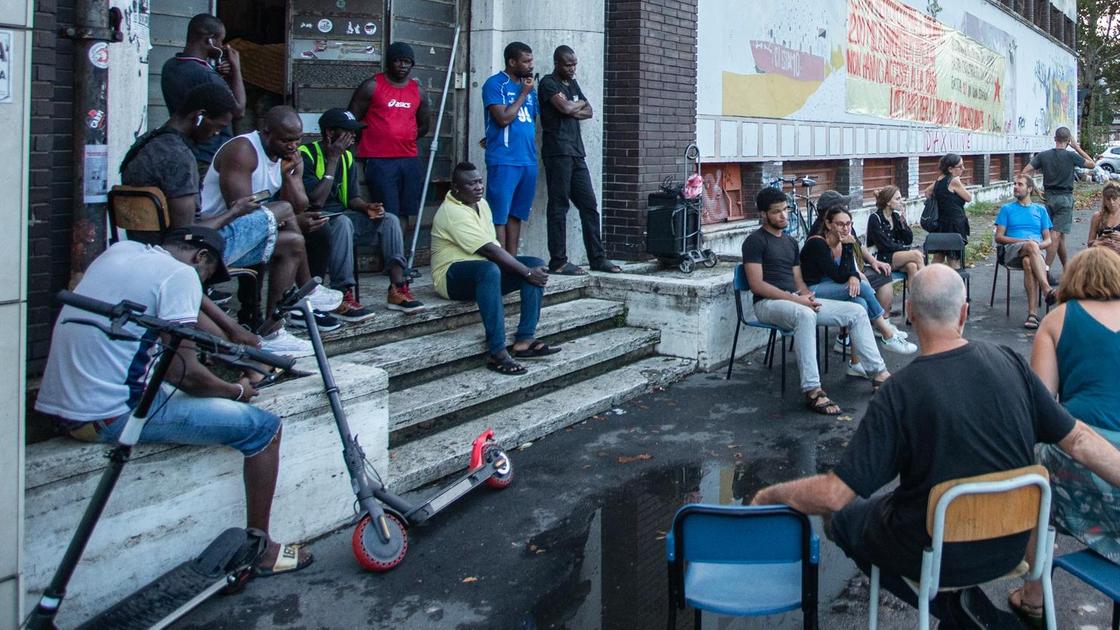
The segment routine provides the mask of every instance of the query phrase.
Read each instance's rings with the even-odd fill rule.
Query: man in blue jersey
[[[487,168],[486,199],[491,208],[498,242],[510,255],[516,256],[522,223],[529,218],[537,180],[537,160],[535,142],[535,122],[539,112],[537,97],[534,92],[533,55],[530,47],[522,42],[512,42],[504,49],[505,69],[487,79],[481,92],[485,109],[485,157]]]

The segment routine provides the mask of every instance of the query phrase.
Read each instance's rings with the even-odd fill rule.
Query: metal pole
[[[73,203],[70,287],[76,285],[94,258],[104,250],[106,239],[107,183],[109,170],[108,151],[108,73],[110,56],[109,43],[123,40],[120,30],[122,15],[119,9],[109,7],[109,0],[76,0],[74,25],[61,31],[60,36],[74,40],[74,100],[73,109],[74,197]]]
[[[455,63],[461,30],[458,18],[454,33],[448,68],[443,89],[438,115],[431,143],[427,168],[422,190],[418,214],[412,237],[407,266],[408,274],[412,273],[419,233],[436,154],[438,149],[439,138],[449,89],[455,68]]]

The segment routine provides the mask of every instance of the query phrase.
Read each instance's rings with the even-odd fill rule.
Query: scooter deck
[[[140,630],[164,627],[225,588],[231,582],[230,578],[250,569],[263,552],[267,541],[259,531],[229,528],[213,541],[199,556],[172,569],[118,603],[82,624],[80,630],[107,629]]]

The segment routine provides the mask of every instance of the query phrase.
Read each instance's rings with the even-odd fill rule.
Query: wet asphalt
[[[791,356],[786,395],[779,394],[779,361],[768,371],[760,350],[737,362],[730,381],[724,372],[701,373],[511,452],[517,479],[501,492],[481,487],[425,525],[409,530],[410,548],[403,564],[385,575],[360,570],[351,553],[351,527],[312,541],[316,563],[299,573],[252,581],[241,595],[213,598],[174,627],[182,629],[355,628],[641,629],[665,627],[667,607],[664,535],[677,508],[691,502],[742,504],[764,485],[829,470],[838,460],[871,396],[869,382],[844,376],[836,354],[822,384],[845,411],[838,417],[818,416],[804,409],[797,392],[796,369]],[[971,270],[972,313],[965,336],[1006,344],[1028,356],[1033,335],[1021,327],[1026,314],[1020,273],[1012,272],[1012,315],[1004,317],[1002,269],[994,308],[988,308],[993,269],[991,255]],[[820,626],[831,628],[864,628],[867,623],[867,581],[841,552],[822,537]],[[1060,628],[1108,628],[1112,602],[1061,571],[1055,577]],[[800,628],[800,613],[757,619],[704,618],[705,628]],[[888,596],[881,607],[880,622],[883,628],[916,628],[917,613]],[[1075,252],[1083,247],[1091,210],[1078,210],[1071,244]],[[1004,581],[984,589],[998,606],[1006,607],[1005,594],[1019,582]],[[884,353],[890,369],[897,371],[910,358]],[[1059,553],[1080,548],[1076,541],[1060,536]],[[692,628],[691,610],[678,615],[678,628]],[[414,499],[434,491],[429,487],[408,495]]]

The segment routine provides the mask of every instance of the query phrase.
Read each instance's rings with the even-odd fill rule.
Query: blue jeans
[[[229,267],[246,267],[270,261],[278,238],[278,224],[271,210],[262,205],[261,208],[234,220],[218,230],[225,243],[224,261]]]
[[[247,458],[258,454],[270,445],[281,426],[280,419],[273,414],[247,403],[221,398],[204,398],[191,396],[180,391],[170,394],[171,388],[164,385],[155,397],[148,420],[140,436],[140,443],[165,443],[191,445],[226,445],[238,450]],[[131,412],[120,415],[108,426],[98,429],[97,436],[101,442],[115,442],[123,431]]]
[[[543,296],[543,288],[530,283],[526,278],[501,270],[497,264],[488,260],[472,260],[453,263],[448,269],[446,279],[448,296],[454,300],[466,301],[473,299],[478,305],[485,331],[488,351],[493,357],[505,349],[506,341],[502,296],[516,290],[520,291],[520,316],[515,341],[534,339]],[[535,257],[518,256],[516,260],[531,268],[543,266],[545,262]]]
[[[860,286],[860,293],[854,297],[849,295],[847,283],[837,283],[829,278],[825,278],[819,283],[808,288],[816,294],[817,299],[828,299],[854,302],[862,306],[867,312],[869,320],[873,321],[883,315],[884,311],[879,303],[874,290],[867,281],[861,279]]]

